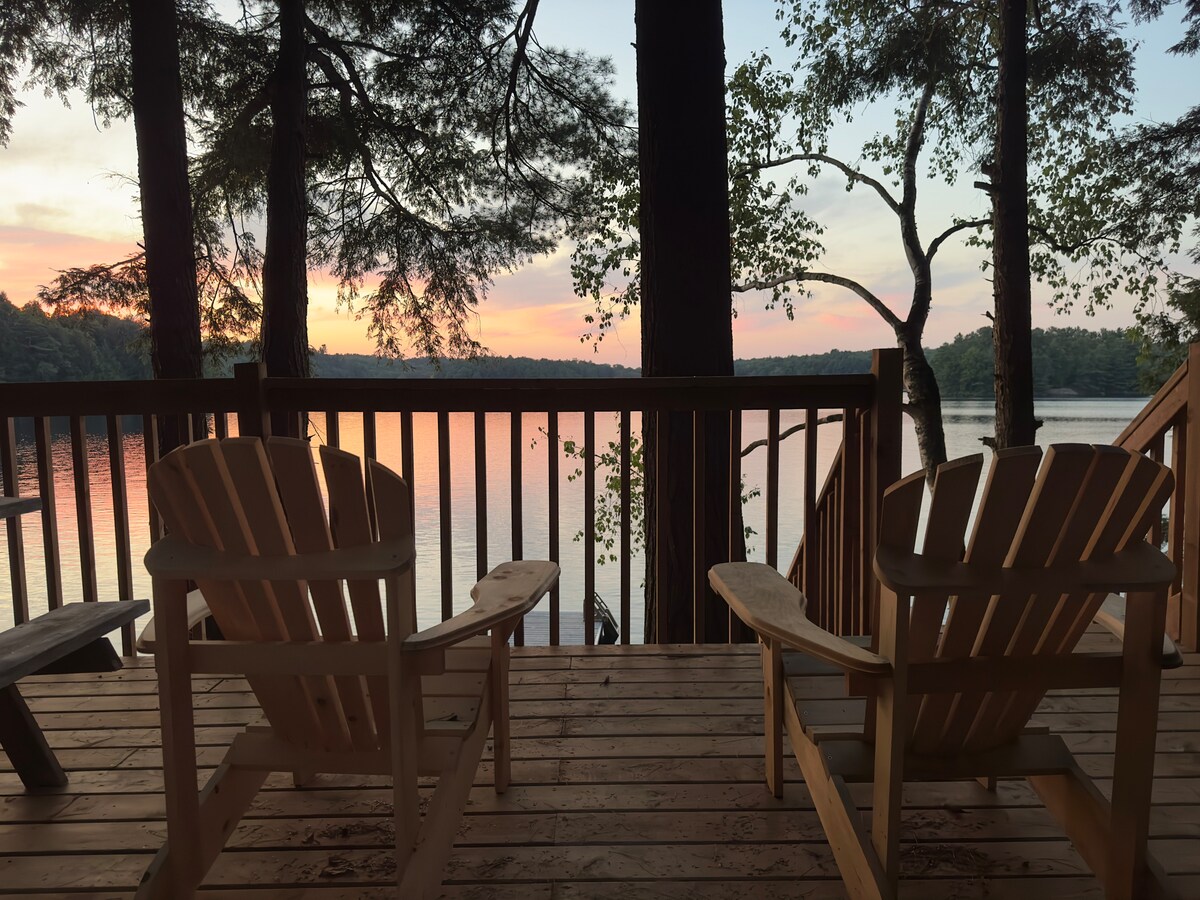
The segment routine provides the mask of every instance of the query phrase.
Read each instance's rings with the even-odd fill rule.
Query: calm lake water
[[[425,626],[440,619],[440,513],[437,483],[437,435],[434,415],[414,416],[414,464],[420,617]],[[459,414],[450,418],[452,567],[455,610],[466,608],[476,575],[476,513],[473,414]],[[1038,435],[1043,445],[1057,442],[1110,443],[1143,406],[1145,400],[1059,399],[1039,401],[1037,412],[1045,423]],[[574,460],[559,455],[561,595],[564,620],[582,616],[584,545],[575,538],[583,526],[583,486]],[[523,545],[527,559],[547,556],[549,536],[545,415],[523,416]],[[493,566],[512,557],[509,415],[487,415],[488,560]],[[100,599],[117,599],[111,484],[106,437],[90,435],[88,455]],[[64,600],[83,599],[69,436],[56,434],[53,449]],[[789,562],[803,531],[803,441],[799,434],[781,444],[780,567]],[[125,437],[136,597],[150,597],[150,580],[140,562],[149,542],[141,432]],[[992,401],[948,401],[945,406],[948,453],[951,458],[984,450],[978,438],[992,432]],[[47,608],[40,515],[22,517],[31,610],[35,615]],[[400,471],[400,416],[379,414],[377,428],[380,461]],[[764,558],[765,503],[761,495],[744,506],[746,524],[758,531],[749,541],[751,559]],[[17,443],[22,494],[38,493],[32,436]],[[597,568],[596,591],[618,615],[619,568],[611,563]],[[640,555],[633,559],[632,640],[640,642],[643,630],[640,585],[644,564]],[[822,427],[818,444],[818,473],[825,473],[840,441],[840,425]],[[766,452],[762,447],[742,460],[747,489],[765,485]],[[344,414],[340,421],[342,448],[358,454],[362,448],[361,418]],[[12,624],[11,589],[7,560],[0,564],[0,628]],[[742,430],[745,445],[766,435],[766,413],[746,413]],[[583,415],[559,415],[560,439],[583,441]],[[600,449],[618,436],[615,416],[597,415],[597,441]],[[914,437],[906,417],[903,472],[908,473],[920,466]],[[316,444],[325,434],[323,418],[317,414],[311,422]],[[783,429],[797,422],[800,414],[782,415]]]

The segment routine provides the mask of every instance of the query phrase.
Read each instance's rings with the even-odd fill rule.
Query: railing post
[[[873,350],[871,372],[875,379],[875,391],[869,417],[869,441],[867,449],[868,458],[864,467],[868,480],[863,493],[867,527],[862,556],[864,565],[862,601],[868,614],[863,623],[866,633],[874,634],[877,621],[879,587],[873,572],[872,561],[879,534],[879,521],[884,490],[901,477],[903,373],[901,351],[897,348]]]
[[[1173,460],[1177,470],[1182,466],[1186,474],[1183,503],[1183,558],[1174,560],[1182,569],[1180,609],[1180,642],[1191,651],[1200,648],[1200,615],[1197,592],[1200,575],[1200,343],[1192,343],[1189,349],[1186,388],[1186,423],[1187,435],[1185,451],[1186,460]]]
[[[237,412],[239,435],[244,436],[256,436],[264,438],[272,434],[263,383],[266,376],[266,367],[263,362],[235,364],[234,369],[234,376],[238,391]]]

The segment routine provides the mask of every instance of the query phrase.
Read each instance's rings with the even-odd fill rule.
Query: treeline
[[[135,322],[94,312],[49,315],[35,302],[18,309],[0,291],[0,381],[8,382],[147,379],[151,377],[148,339],[144,328]]]
[[[1125,397],[1145,395],[1146,391],[1139,385],[1138,348],[1123,330],[1090,330],[1071,328],[1034,329],[1032,336],[1034,386],[1035,396]],[[928,351],[928,359],[936,374],[943,398],[993,398],[993,353],[991,328],[985,327],[970,334],[957,336],[953,341]]]
[[[35,303],[18,309],[0,291],[0,382],[145,379],[151,376],[145,328],[129,320],[93,312],[49,315]],[[1144,395],[1138,384],[1137,346],[1120,330],[1091,331],[1080,328],[1052,328],[1033,331],[1035,390],[1039,396],[1123,397]],[[583,361],[490,356],[472,360],[443,359],[438,366],[426,360],[385,360],[371,355],[328,353],[322,349],[311,356],[314,376],[338,378],[527,378],[634,377],[640,373],[637,368]],[[992,396],[992,349],[990,328],[984,328],[927,352],[945,398],[987,398]],[[835,375],[866,372],[870,367],[870,352],[834,350],[821,354],[736,360],[738,375]],[[210,366],[210,375],[230,375],[236,357]]]
[[[499,379],[536,378],[636,377],[640,370],[623,366],[574,360],[535,359],[527,357],[511,357],[487,356],[469,360],[443,359],[436,366],[427,359],[407,360],[389,360],[370,355],[354,354],[336,354],[318,351],[310,357],[313,374],[319,377],[344,378],[373,378],[377,377]]]

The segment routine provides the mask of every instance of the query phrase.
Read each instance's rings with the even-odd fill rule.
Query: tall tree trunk
[[[997,131],[992,194],[993,202],[993,222],[995,398],[996,407],[995,448],[1034,444],[1037,425],[1034,415],[1029,237],[1029,214],[1027,168],[1027,61],[1026,56],[1027,8],[1025,0],[999,0],[1000,50],[997,89]]]
[[[921,461],[928,481],[932,484],[937,467],[947,459],[943,417],[939,384],[923,350],[921,333],[906,324],[896,331],[897,343],[903,354],[903,384],[908,397],[905,407],[913,422]]]
[[[199,378],[203,373],[191,199],[175,4],[158,0],[130,0],[132,91],[144,243],[149,294],[152,368],[155,378]],[[161,421],[160,440],[164,453],[187,440],[186,417],[169,417]]]
[[[903,385],[907,396],[906,410],[913,421],[920,458],[928,483],[932,485],[937,467],[947,459],[940,390],[935,374],[927,359],[923,346],[923,334],[932,304],[932,275],[930,257],[922,247],[917,231],[915,213],[915,177],[917,153],[921,142],[910,139],[905,169],[907,187],[904,204],[905,215],[902,219],[902,230],[914,283],[914,290],[908,318],[894,327],[898,345],[902,352]],[[927,89],[926,97],[932,97],[932,91]]]
[[[729,217],[724,97],[724,49],[720,0],[698,0],[684,11],[676,4],[636,0],[636,24],[639,121],[642,375],[733,375]],[[647,641],[725,640],[728,634],[729,614],[724,604],[707,589],[703,633],[696,632],[692,592],[692,423],[690,415],[672,414],[662,447],[655,441],[653,417],[647,417],[645,444],[647,475]],[[730,454],[728,416],[710,415],[705,424],[705,567],[731,557],[729,493]],[[658,531],[658,498],[666,490],[666,526]],[[669,579],[656,580],[660,556],[664,556]],[[737,538],[741,538],[740,509],[734,509]],[[662,472],[668,483],[659,486],[652,476]]]
[[[307,89],[303,0],[280,0],[280,49],[271,87],[272,136],[271,155],[268,171],[267,233],[263,272],[262,353],[268,376],[304,377],[309,374],[307,320],[307,220],[305,180],[305,121]],[[271,424],[276,433],[294,432],[294,421],[276,420]]]

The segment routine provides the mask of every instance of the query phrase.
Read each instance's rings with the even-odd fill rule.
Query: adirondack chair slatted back
[[[356,456],[322,446],[321,459],[331,508],[326,514],[311,449],[305,441],[271,437],[265,446],[255,437],[196,442],[165,457],[149,471],[149,491],[168,529],[194,544],[252,556],[280,556],[321,552],[369,543],[374,539],[362,469]],[[225,639],[239,641],[347,641],[355,635],[362,641],[383,641],[386,636],[379,586],[375,581],[349,582],[350,612],[339,582],[253,581],[197,581]],[[287,740],[313,749],[371,751],[389,746],[386,677],[257,675],[248,679],[274,729]],[[389,537],[411,529],[407,489],[402,480],[380,465],[372,471],[376,508],[389,510],[386,528]],[[403,580],[401,638],[415,630],[411,573]]]
[[[1039,449],[1031,447],[1002,451],[995,456],[970,538],[964,539],[982,465],[982,456],[968,457],[940,467],[935,480],[921,554],[926,559],[992,568],[1000,566],[1028,572],[1104,559],[1144,539],[1174,485],[1170,470],[1144,457],[1114,447],[1063,444],[1050,447],[1043,460]],[[968,657],[1012,657],[1014,667],[1032,655],[1072,653],[1108,592],[1042,593],[947,596],[934,590],[912,597],[906,652],[911,663]],[[937,755],[986,750],[1018,737],[1045,692],[1033,689],[952,694],[942,693],[922,696],[912,721],[910,745],[913,752]],[[880,547],[913,553],[924,491],[923,475],[919,473],[894,485],[885,496]]]

